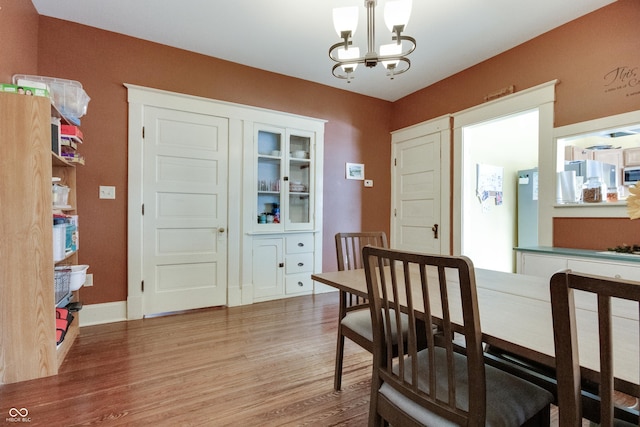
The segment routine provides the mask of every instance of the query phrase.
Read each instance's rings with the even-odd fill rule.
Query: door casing
[[[400,208],[400,196],[397,190],[400,178],[396,172],[397,168],[394,163],[399,156],[399,151],[402,144],[425,136],[438,134],[440,148],[438,160],[440,164],[439,189],[434,189],[434,193],[439,193],[439,202],[440,207],[438,228],[439,254],[450,254],[450,243],[451,235],[450,218],[451,200],[450,196],[451,174],[450,170],[451,158],[451,121],[450,116],[447,115],[396,131],[392,132],[391,187],[391,230],[390,243],[391,247],[396,248],[400,246],[399,234],[397,230],[399,226],[399,221],[396,215]],[[423,227],[423,232],[432,233],[431,228],[434,224]],[[432,249],[425,248],[420,248],[424,251]],[[414,250],[418,248],[410,248]]]

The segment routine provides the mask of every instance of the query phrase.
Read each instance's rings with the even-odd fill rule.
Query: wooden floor
[[[20,383],[0,386],[0,423],[12,408],[27,408],[30,425],[63,426],[86,425],[135,426],[366,426],[368,411],[371,355],[347,340],[342,392],[333,392],[333,376],[336,336],[337,292],[255,304],[249,306],[203,310],[176,315],[81,328],[81,332],[57,376]],[[554,410],[551,425],[558,426]]]

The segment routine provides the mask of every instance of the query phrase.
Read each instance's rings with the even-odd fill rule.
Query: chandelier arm
[[[353,77],[348,74],[350,73],[340,74],[336,73],[336,70],[339,70],[341,66],[341,64],[337,64],[333,66],[332,71],[333,76],[337,78],[342,79],[349,80],[353,78]]]
[[[415,50],[417,45],[416,41],[413,37],[409,36],[401,35],[400,38],[400,43],[403,41],[407,41],[411,43],[411,46],[409,50],[405,52],[401,53],[401,55],[405,56],[410,54]],[[394,37],[393,40],[396,40],[396,37]]]
[[[342,41],[332,45],[329,49],[329,57],[333,60],[337,62],[341,61],[337,57],[333,55],[336,50],[341,47],[344,46],[344,42]]]
[[[363,56],[357,58],[345,59],[343,60],[335,56],[334,57],[334,52],[339,48],[343,46],[344,42],[340,42],[333,45],[329,50],[329,57],[338,64],[336,66],[351,64],[365,64],[365,57]],[[351,41],[348,43],[351,45]]]
[[[392,39],[394,41],[398,41],[398,45],[402,43],[402,41],[406,41],[410,43],[411,47],[406,51],[402,52],[401,55],[406,55],[404,56],[411,54],[416,48],[417,43],[415,39],[413,38],[414,37],[401,35],[399,39],[399,41],[397,37],[398,36],[393,36]]]
[[[399,70],[401,71],[396,71],[396,69],[393,70],[392,75],[394,75],[394,76],[402,74],[410,69],[411,65],[411,63],[409,59],[404,57],[400,58],[399,57],[399,61],[405,62],[407,64],[406,68]]]

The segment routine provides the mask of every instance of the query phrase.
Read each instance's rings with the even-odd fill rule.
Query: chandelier
[[[352,39],[356,31],[358,20],[358,7],[354,6],[337,8],[333,9],[333,20],[335,29],[342,41],[331,46],[329,50],[329,57],[336,62],[332,69],[332,73],[336,78],[346,79],[349,84],[359,63],[369,67],[375,67],[380,61],[387,70],[387,75],[392,79],[397,75],[404,73],[409,69],[411,64],[407,56],[415,50],[416,42],[414,38],[402,34],[407,24],[411,12],[412,0],[386,0],[384,10],[384,16],[385,22],[391,33],[391,39],[394,43],[381,45],[379,54],[375,50],[375,10],[378,0],[364,0],[367,16],[367,53],[361,57],[359,47],[353,45]],[[406,41],[407,48],[403,52],[403,41]]]

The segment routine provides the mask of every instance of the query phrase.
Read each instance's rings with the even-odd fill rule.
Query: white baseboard
[[[124,300],[123,301],[115,302],[96,304],[84,305],[80,313],[80,327],[123,321],[127,321],[127,304]]]
[[[80,313],[80,327],[123,321],[135,319],[128,317],[128,305],[127,301],[119,301],[117,302],[84,305]],[[254,302],[252,296],[252,286],[248,285],[240,289],[229,289],[229,306],[234,306],[251,304]],[[336,291],[337,289],[315,282],[314,294]],[[143,318],[140,312],[140,318]]]

